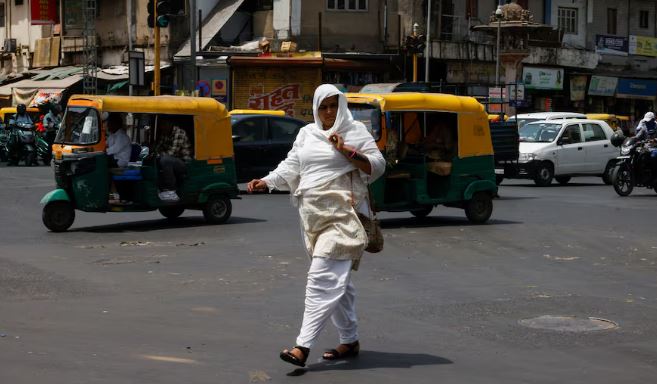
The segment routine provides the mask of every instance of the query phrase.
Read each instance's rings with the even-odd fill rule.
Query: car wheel
[[[424,218],[429,215],[432,211],[433,210],[433,206],[425,206],[425,207],[418,209],[410,211],[412,215],[416,217],[417,218]]]
[[[175,206],[172,206],[168,207],[160,207],[158,210],[162,215],[168,219],[175,219],[179,217],[184,211],[184,207]]]
[[[232,205],[229,198],[222,196],[212,196],[207,202],[203,210],[203,214],[207,222],[213,224],[221,224],[226,222],[231,215],[232,211]]]
[[[62,232],[67,230],[72,224],[75,218],[75,212],[70,202],[61,200],[47,203],[42,212],[42,220],[45,226],[50,230],[54,232]]]
[[[466,216],[471,223],[478,224],[483,224],[489,219],[492,213],[493,207],[492,197],[490,193],[481,191],[475,193],[470,200],[465,203],[465,210]]]
[[[570,176],[556,176],[555,179],[559,184],[563,185],[567,185],[571,178]]]
[[[612,176],[611,174],[613,169],[613,164],[612,162],[608,162],[605,168],[604,172],[602,176],[602,181],[607,185],[611,185],[612,183]]]
[[[622,196],[626,196],[630,195],[632,191],[634,186],[634,182],[632,173],[628,166],[624,165],[619,165],[614,168],[612,175],[612,181],[614,189],[618,195]]]
[[[535,184],[542,187],[551,185],[554,175],[554,171],[552,165],[544,162],[537,167],[534,179]]]

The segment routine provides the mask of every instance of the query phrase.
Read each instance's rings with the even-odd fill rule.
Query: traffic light
[[[407,52],[412,54],[423,53],[425,49],[426,45],[425,37],[422,35],[410,35],[406,37],[404,47]]]
[[[169,16],[171,13],[171,0],[149,0],[147,4],[148,16],[147,24],[149,28],[154,28],[156,24],[159,27],[163,28],[168,26],[169,22]],[[155,5],[157,8],[157,19],[155,19],[154,10],[154,2],[156,1]]]

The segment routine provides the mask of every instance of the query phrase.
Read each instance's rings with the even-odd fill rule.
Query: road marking
[[[185,364],[190,364],[194,365],[201,364],[197,361],[192,359],[181,358],[170,356],[148,355],[139,355],[139,357],[144,359],[162,362],[176,363]]]

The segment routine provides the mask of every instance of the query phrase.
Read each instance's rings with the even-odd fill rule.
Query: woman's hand
[[[259,192],[263,192],[267,191],[268,188],[266,182],[260,179],[254,179],[247,183],[247,191],[248,193]]]
[[[335,133],[329,137],[329,140],[338,151],[342,152],[344,148],[344,139],[339,134]]]

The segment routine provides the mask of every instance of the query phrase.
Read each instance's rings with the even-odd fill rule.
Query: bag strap
[[[375,214],[371,196],[371,191],[368,183],[367,186],[367,190],[368,192],[367,197],[367,201],[369,209],[370,215],[370,219],[374,219],[375,218]],[[356,203],[354,198],[353,185],[353,174],[354,172],[358,172],[357,168],[356,170],[350,172],[351,189],[351,193],[350,196],[351,204],[355,209],[356,207]]]

